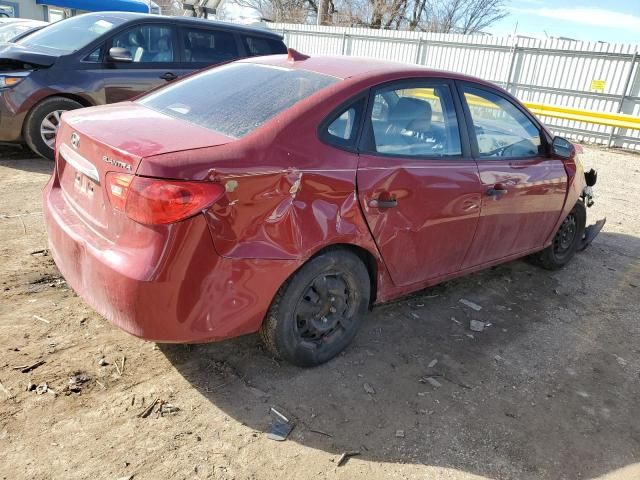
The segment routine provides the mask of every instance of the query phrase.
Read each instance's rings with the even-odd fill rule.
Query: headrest
[[[416,121],[431,122],[432,110],[430,104],[426,101],[410,97],[401,97],[396,104],[390,111],[388,119],[392,123],[404,128],[408,127],[410,123]]]

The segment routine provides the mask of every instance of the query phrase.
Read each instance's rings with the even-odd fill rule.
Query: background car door
[[[566,171],[561,160],[550,158],[547,145],[539,128],[526,112],[497,91],[488,88],[460,82],[464,107],[467,113],[472,147],[477,162],[483,190],[481,215],[475,239],[462,267],[470,267],[540,248],[558,220],[564,202],[567,185]]]
[[[165,24],[153,24],[136,25],[116,34],[102,46],[87,57],[84,62],[94,62],[95,66],[90,73],[94,82],[99,83],[104,93],[105,103],[112,103],[126,100],[171,81],[186,73],[181,69],[178,61],[180,52],[177,46],[177,35],[173,26]],[[110,47],[122,47],[129,52],[132,58],[132,62],[116,62],[108,60],[108,52]]]
[[[470,156],[464,121],[453,83],[444,80],[393,84],[373,91],[361,141],[357,178],[359,200],[371,231],[393,280],[398,285],[410,285],[447,274],[458,270],[472,241],[480,213],[480,188],[477,166]]]

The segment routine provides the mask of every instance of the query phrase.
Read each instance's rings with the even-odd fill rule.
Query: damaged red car
[[[292,50],[286,55],[247,59],[206,70],[132,101],[64,113],[57,139],[55,172],[43,193],[46,224],[53,258],[71,287],[103,316],[133,335],[159,342],[210,342],[259,331],[271,352],[299,366],[313,366],[331,359],[350,343],[371,306],[452,278],[524,256],[533,256],[544,268],[559,269],[596,236],[604,221],[585,227],[596,172],[584,172],[571,142],[553,135],[510,94],[490,83],[456,74],[391,63],[340,57],[306,57]]]

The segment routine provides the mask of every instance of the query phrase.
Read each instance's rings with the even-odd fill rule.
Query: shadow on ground
[[[335,454],[356,450],[361,452],[361,458],[387,462],[425,464],[457,469],[494,478],[591,478],[640,461],[640,420],[636,414],[640,393],[640,336],[638,295],[640,291],[640,238],[603,232],[594,245],[560,272],[547,272],[520,260],[432,288],[391,304],[374,308],[351,348],[337,359],[319,368],[305,370],[279,363],[268,356],[255,336],[203,346],[162,346],[162,350],[179,372],[209,400],[234,419],[263,432],[269,427],[268,407],[275,406],[295,420],[296,426],[288,440]],[[472,318],[491,324],[482,332],[471,332],[468,326]],[[471,311],[458,302],[463,297],[483,306],[480,312]],[[376,391],[372,394],[365,392],[365,382]],[[430,376],[438,382],[435,386],[423,377]]]
[[[53,171],[54,166],[54,162],[43,158],[39,158],[33,153],[28,150],[13,149],[13,148],[0,146],[0,166],[27,172],[49,174]],[[6,158],[10,156],[10,159]]]

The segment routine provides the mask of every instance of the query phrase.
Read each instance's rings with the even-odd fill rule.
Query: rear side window
[[[217,63],[238,58],[239,55],[234,35],[230,32],[214,30],[194,29],[183,29],[182,34],[185,53],[184,57],[186,62]]]
[[[452,94],[447,84],[437,84],[421,86],[417,83],[415,86],[385,87],[379,89],[375,92],[368,129],[369,139],[365,148],[369,151],[394,156],[433,157],[460,156],[461,152],[460,134]]]
[[[308,71],[248,63],[235,63],[205,71],[150,94],[138,101],[143,105],[167,115],[190,122],[235,138],[241,137],[253,131],[276,115],[339,80],[337,78]]]
[[[244,43],[249,56],[256,56],[278,54],[287,53],[286,47],[282,41],[278,40],[260,37],[252,37],[243,37]]]
[[[351,103],[346,107],[333,115],[324,124],[321,131],[321,136],[324,141],[338,147],[355,147],[360,120],[365,106],[365,99],[364,97]]]

